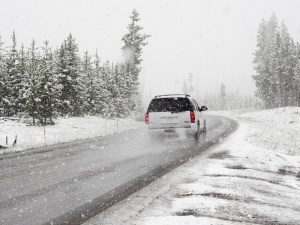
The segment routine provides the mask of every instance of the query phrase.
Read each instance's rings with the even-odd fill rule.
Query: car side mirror
[[[205,111],[209,109],[205,106],[202,106],[200,109],[200,111]]]

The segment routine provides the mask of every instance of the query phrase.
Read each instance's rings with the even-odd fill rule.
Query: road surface
[[[199,138],[175,134],[150,137],[146,128],[115,135],[82,141],[29,151],[24,154],[4,155],[0,157],[0,224],[8,225],[13,224],[25,225],[44,224],[80,224],[143,187],[212,145],[235,130],[237,125],[234,121],[221,117],[207,116],[207,135],[201,134]]]

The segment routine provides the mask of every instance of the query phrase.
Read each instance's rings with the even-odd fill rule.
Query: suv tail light
[[[149,112],[146,112],[145,117],[145,122],[148,126],[149,122]]]
[[[195,115],[194,111],[190,111],[190,117],[191,123],[195,123]]]

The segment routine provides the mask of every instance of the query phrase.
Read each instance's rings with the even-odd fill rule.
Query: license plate
[[[177,123],[177,120],[174,118],[163,118],[162,121],[162,123]]]

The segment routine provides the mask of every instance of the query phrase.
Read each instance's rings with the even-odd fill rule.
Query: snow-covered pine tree
[[[289,106],[298,104],[297,95],[299,91],[299,87],[296,80],[298,67],[298,53],[297,47],[288,32],[288,30],[283,21],[280,28],[278,25],[276,17],[274,13],[267,23],[263,21],[260,25],[258,32],[257,45],[257,49],[255,53],[254,63],[257,74],[253,76],[257,87],[257,95],[264,101],[267,108]]]
[[[198,103],[200,104],[200,108],[203,104],[203,106],[207,106],[209,108],[211,107],[207,104],[209,104],[208,97],[209,96],[206,90],[204,97],[204,99],[203,99],[199,102]]]
[[[107,112],[108,106],[107,102],[109,101],[109,94],[107,88],[106,81],[103,73],[105,70],[100,64],[100,59],[97,52],[96,52],[94,61],[93,62],[94,67],[93,71],[93,75],[95,79],[95,97],[96,101],[95,108],[96,106],[95,112],[96,114],[101,115],[105,115],[105,112]]]
[[[279,101],[278,95],[279,91],[279,86],[277,72],[277,67],[278,59],[277,61],[278,50],[276,42],[277,42],[277,33],[279,32],[279,28],[277,18],[275,14],[273,13],[270,19],[267,24],[267,58],[266,62],[267,66],[267,74],[268,86],[267,84],[265,88],[267,91],[267,95],[266,95],[268,102],[269,107],[271,108],[278,107]]]
[[[111,92],[112,90],[112,97],[110,100],[114,106],[115,110],[116,108],[115,112],[111,112],[114,118],[116,117],[119,118],[121,113],[120,111],[122,110],[122,103],[121,86],[122,80],[119,68],[119,64],[118,63],[114,65],[112,65],[112,70],[113,82],[111,88],[112,86]]]
[[[19,94],[17,103],[18,107],[18,112],[22,112],[21,113],[25,112],[27,98],[26,100],[26,91],[28,87],[28,74],[27,70],[28,56],[28,52],[25,51],[24,46],[22,43],[18,56],[17,72],[19,79],[20,77],[19,90]]]
[[[291,106],[295,106],[295,100],[296,92],[294,91],[295,77],[295,73],[297,61],[297,53],[296,46],[293,40],[294,39],[291,39],[290,44],[290,51],[288,69],[288,73],[289,85],[287,86],[288,92],[288,105]]]
[[[211,93],[207,94],[207,92],[204,97],[200,97],[198,103],[202,105],[206,105],[211,110],[238,110],[251,108],[254,109],[261,109],[262,107],[261,101],[258,100],[258,98],[253,98],[253,96],[249,95],[243,95],[237,90],[233,92],[224,92],[226,93],[225,98],[226,105],[225,109],[224,106],[221,100],[221,96],[220,92],[216,93]]]
[[[182,89],[184,94],[188,94],[189,92],[188,84],[186,80],[184,80],[183,83]]]
[[[132,110],[137,111],[142,109],[141,103],[140,96],[138,92],[138,88],[139,82],[138,83],[139,75],[141,68],[141,64],[142,60],[141,56],[143,47],[147,45],[146,39],[151,36],[146,34],[140,34],[143,28],[137,24],[140,19],[139,17],[139,13],[134,9],[130,16],[131,22],[128,26],[128,31],[122,38],[123,43],[124,41],[124,46],[122,47],[123,53],[125,60],[126,65],[127,73],[131,75],[133,83],[132,91],[137,94],[132,95],[133,100],[132,101],[134,104]],[[142,114],[142,111],[138,113]]]
[[[249,96],[245,96],[243,100],[243,104],[245,109],[250,108],[251,108],[252,102],[252,98]]]
[[[59,83],[62,87],[61,94],[59,100],[59,112],[64,115],[80,116],[83,115],[83,108],[85,100],[84,88],[83,83],[81,71],[81,66],[80,59],[78,51],[78,47],[74,39],[71,34],[70,34],[64,42],[61,47],[57,55],[56,64],[56,69],[58,70],[59,78]]]
[[[4,104],[5,112],[6,116],[10,116],[15,115],[18,111],[17,101],[19,96],[20,80],[18,76],[17,68],[18,60],[18,52],[16,48],[17,42],[16,44],[16,39],[15,32],[13,32],[12,39],[12,45],[9,49],[7,53],[6,68],[6,74],[7,78],[5,84],[7,88],[5,94],[5,99]]]
[[[290,72],[289,70],[291,82],[290,89],[291,89],[289,95],[289,105],[294,106],[298,106],[297,101],[297,93],[300,92],[300,90],[297,86],[296,72],[298,60],[297,59],[298,56],[297,43],[296,44],[292,38],[291,41],[291,46],[290,65]]]
[[[193,77],[192,73],[189,73],[188,83],[188,87],[189,93],[191,96],[194,91],[193,81]]]
[[[54,51],[54,70],[57,75],[58,80],[58,84],[61,88],[61,90],[60,94],[58,98],[58,113],[61,115],[65,115],[69,112],[71,111],[71,107],[69,105],[68,96],[64,93],[67,93],[70,85],[68,84],[70,83],[65,73],[67,72],[66,67],[65,51],[64,44],[62,44],[60,48]]]
[[[288,106],[290,101],[289,101],[292,89],[292,81],[291,83],[293,76],[293,60],[294,62],[293,57],[294,46],[292,45],[292,41],[288,33],[288,31],[284,23],[283,21],[280,30],[280,44],[278,61],[282,63],[280,63],[279,72],[279,79],[280,91],[281,95],[280,98],[281,102],[280,106]]]
[[[135,83],[132,78],[131,74],[127,72],[126,65],[127,64],[121,63],[119,69],[120,67],[120,74],[121,78],[119,84],[121,86],[122,106],[122,112],[121,112],[124,117],[126,117],[130,115],[133,104],[134,106],[135,104],[139,107],[143,106],[138,102],[137,105],[133,96],[137,96],[140,94],[136,92],[133,92],[132,90],[135,85]],[[137,108],[139,109],[136,110],[140,112],[144,110],[142,108]],[[140,101],[140,98],[139,97],[137,101],[139,101]]]
[[[235,96],[231,93],[229,92],[227,95],[227,108],[229,111],[234,109],[235,105]]]
[[[112,100],[113,99],[114,91],[114,80],[112,68],[109,61],[106,61],[101,68],[101,73],[103,78],[105,90],[104,88],[105,99],[104,97],[103,99],[105,107],[102,111],[102,115],[107,118],[114,118],[116,115],[116,107]]]
[[[36,50],[38,49],[35,46],[35,41],[33,40],[31,45],[31,49],[30,49],[27,69],[28,75],[28,86],[25,94],[26,100],[27,98],[26,105],[26,111],[31,118],[32,118],[32,124],[36,126],[36,120],[38,117],[38,104],[39,104],[41,100],[39,97],[38,88],[39,90],[39,61]]]
[[[0,116],[2,116],[6,115],[6,97],[8,94],[8,88],[6,84],[7,79],[7,75],[6,71],[7,71],[6,67],[6,63],[5,54],[3,47],[2,48],[3,44],[1,40],[1,35],[0,38]]]
[[[116,64],[114,68],[114,75],[117,88],[116,95],[117,100],[116,104],[117,103],[116,107],[118,112],[117,116],[120,117],[126,117],[130,115],[132,105],[137,104],[131,100],[133,100],[132,95],[134,95],[137,93],[133,93],[131,89],[133,83],[130,76],[127,71],[126,66],[126,65],[122,63],[120,64]]]
[[[124,117],[129,115],[129,111],[132,107],[136,107],[137,102],[133,102],[132,99],[132,94],[133,94],[132,90],[128,89],[127,87],[126,72],[127,74],[126,66],[118,63],[112,66],[112,77],[113,77],[111,85],[111,90],[110,88],[112,98],[110,100],[112,105],[113,103],[115,110],[115,112],[111,112],[112,117],[118,117],[116,118]]]
[[[39,63],[39,70],[38,95],[41,101],[38,104],[38,116],[41,124],[44,125],[50,124],[54,124],[53,120],[56,116],[57,112],[58,100],[60,89],[58,83],[57,74],[55,73],[54,66],[53,54],[49,46],[49,42],[45,40],[42,50],[42,56]]]
[[[276,15],[273,14],[270,19],[267,23],[263,20],[260,25],[258,30],[257,41],[257,49],[255,53],[254,63],[257,74],[253,76],[257,87],[257,95],[261,97],[264,101],[267,108],[275,107],[279,104],[278,101],[277,95],[279,92],[279,88],[277,72],[277,62],[278,49],[277,36],[279,28]]]
[[[282,38],[280,32],[277,32],[276,41],[276,55],[277,63],[276,67],[277,85],[278,85],[277,90],[276,100],[275,105],[276,107],[280,107],[283,106],[283,73],[285,65],[284,62],[284,57],[282,53],[282,45],[283,43]]]
[[[99,113],[98,101],[98,97],[99,91],[98,93],[98,88],[100,84],[98,79],[97,74],[93,68],[91,60],[91,56],[89,55],[87,51],[84,54],[82,65],[82,71],[84,79],[85,88],[86,92],[86,101],[84,105],[85,106],[84,111],[86,113],[90,114],[95,115]]]
[[[295,99],[295,104],[296,106],[300,106],[300,44],[298,43],[297,42],[296,49],[296,63],[295,68],[294,85],[294,89],[295,95],[294,93]]]
[[[182,90],[184,94],[187,94],[192,95],[192,94],[194,91],[193,81],[193,77],[192,73],[189,73],[189,75],[188,80],[184,80],[183,83]]]
[[[253,62],[254,64],[254,68],[257,74],[252,76],[255,82],[256,88],[257,86],[256,95],[258,96],[265,101],[266,101],[266,91],[264,87],[266,86],[267,82],[267,66],[265,62],[266,60],[267,37],[267,28],[266,21],[263,19],[260,24],[258,29],[257,38],[257,47],[254,53],[254,58]]]
[[[226,94],[225,85],[222,83],[220,87],[220,104],[219,102],[220,108],[221,110],[225,110],[227,109],[226,100]]]

